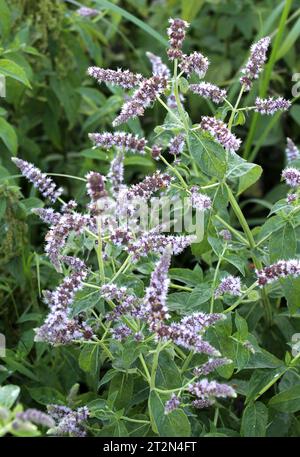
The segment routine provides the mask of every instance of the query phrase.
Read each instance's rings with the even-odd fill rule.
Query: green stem
[[[237,111],[241,98],[245,88],[245,85],[242,85],[241,89],[239,94],[235,105],[231,113],[230,120],[229,118],[228,126],[229,130],[231,130],[234,119],[234,117]]]
[[[228,313],[232,311],[238,306],[240,305],[246,296],[248,296],[249,292],[250,292],[257,287],[258,283],[256,282],[255,282],[242,294],[236,302],[224,311],[224,314]]]
[[[186,191],[188,188],[188,187],[187,183],[186,183],[181,175],[176,168],[171,165],[161,154],[159,157],[172,172],[177,176]]]
[[[95,248],[97,256],[99,269],[100,276],[100,280],[102,284],[105,283],[105,275],[103,257],[103,251],[102,253],[103,247],[101,233],[101,216],[97,217],[97,230],[98,234],[97,241],[97,245]]]
[[[227,243],[225,243],[225,245],[221,254],[218,260],[218,262],[215,270],[214,275],[212,286],[212,295],[210,305],[210,313],[213,313],[215,296],[214,292],[216,287],[217,277],[219,272],[220,266],[227,248]]]

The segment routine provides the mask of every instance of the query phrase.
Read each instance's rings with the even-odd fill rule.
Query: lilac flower
[[[197,73],[200,78],[204,77],[207,71],[209,64],[209,60],[199,52],[195,52],[189,55],[183,55],[182,58],[181,62],[179,65],[180,69],[189,77],[193,72]]]
[[[154,160],[158,160],[160,155],[162,151],[162,147],[156,144],[155,143],[152,147],[151,151],[151,155]]]
[[[77,235],[78,234],[82,233],[84,229],[88,222],[87,217],[77,213],[69,214],[67,213],[62,215],[60,219],[53,225],[51,226],[49,231],[46,236],[46,246],[45,250],[51,261],[58,270],[59,268],[59,258],[60,252],[64,246],[70,233],[74,231]]]
[[[259,286],[262,286],[274,282],[280,278],[284,278],[289,276],[296,277],[300,276],[300,260],[296,259],[292,259],[288,260],[281,260],[271,265],[267,266],[260,270],[256,271]]]
[[[84,271],[86,268],[85,263],[80,259],[76,257],[65,255],[61,257],[61,261],[67,264],[71,269],[75,271],[80,272]]]
[[[144,180],[137,184],[131,186],[128,190],[126,194],[128,201],[135,198],[139,198],[148,199],[155,192],[161,189],[165,189],[169,186],[171,182],[171,177],[167,174],[158,171],[151,176],[147,176]]]
[[[106,191],[105,190],[104,182],[103,178],[101,174],[96,172],[90,172],[86,175],[87,183],[87,192],[92,202],[96,202],[103,197],[107,195]]]
[[[119,69],[117,70],[105,69],[98,67],[89,67],[87,72],[90,76],[94,78],[100,83],[104,82],[119,86],[126,89],[130,89],[140,85],[144,79],[142,75],[133,73],[128,70],[124,70]]]
[[[144,302],[144,308],[151,330],[154,330],[160,327],[161,323],[169,317],[168,309],[166,303],[169,284],[168,272],[171,260],[171,251],[168,246],[157,263],[155,268],[151,275],[150,283],[146,290]]]
[[[57,212],[56,212],[51,208],[34,208],[33,207],[32,212],[40,217],[43,222],[53,225],[53,224],[57,224],[61,217],[61,214]]]
[[[234,134],[231,133],[227,126],[224,122],[213,117],[206,116],[202,116],[202,119],[200,125],[201,129],[210,133],[224,148],[230,152],[234,152],[238,150],[241,144],[241,140],[237,138]]]
[[[193,395],[194,395],[201,400],[209,400],[213,401],[217,397],[225,398],[228,397],[236,397],[236,393],[233,388],[225,384],[221,384],[214,381],[209,381],[206,379],[204,379],[192,384],[188,386],[188,391]]]
[[[298,195],[294,193],[291,193],[287,195],[287,203],[291,204],[292,203],[297,200],[298,196]]]
[[[173,341],[176,345],[181,346],[189,350],[197,353],[201,353],[216,357],[220,356],[219,351],[206,341],[202,337],[199,333],[199,330],[194,325],[190,325],[182,320],[180,323],[171,322],[170,326],[164,328],[162,334],[161,329],[157,329],[158,336]]]
[[[115,147],[136,153],[145,154],[145,147],[148,141],[144,138],[140,138],[129,133],[118,131],[113,133],[109,132],[99,133],[90,133],[89,138],[94,142],[96,147],[100,147],[107,150]]]
[[[107,300],[112,301],[117,301],[119,304],[106,316],[107,320],[114,321],[118,320],[122,316],[126,314],[134,316],[138,316],[140,312],[140,302],[142,301],[133,295],[129,294],[126,287],[119,287],[114,284],[106,284],[102,286],[101,291],[102,296]]]
[[[112,329],[111,330],[112,338],[118,341],[122,341],[129,337],[132,333],[132,331],[128,326],[124,324],[120,324],[120,325]]]
[[[214,404],[214,402],[213,400],[203,399],[196,399],[198,400],[193,400],[191,404],[193,404],[191,405],[197,409],[202,409],[207,408]]]
[[[69,213],[74,212],[78,205],[76,201],[75,200],[71,200],[68,202],[63,204],[61,208],[61,211],[64,213]]]
[[[284,169],[282,173],[282,176],[286,182],[289,186],[294,188],[300,186],[300,172],[298,169],[291,167],[287,167],[289,168]]]
[[[178,134],[171,139],[169,143],[169,153],[175,156],[175,157],[179,156],[182,152],[184,148],[185,142],[185,138],[183,134]]]
[[[167,81],[164,77],[157,75],[153,75],[152,77],[143,81],[140,85],[138,89],[134,92],[132,96],[122,107],[121,111],[119,115],[113,122],[113,126],[116,126],[126,122],[130,119],[139,116],[143,116],[145,109],[151,105],[159,95],[163,93],[167,87]]]
[[[200,367],[196,367],[193,371],[194,376],[205,376],[217,369],[219,367],[228,364],[232,362],[230,359],[222,358],[210,358],[208,361],[201,366]]]
[[[210,99],[217,104],[223,102],[227,94],[226,90],[225,89],[221,89],[218,87],[210,83],[204,82],[199,83],[201,84],[192,84],[188,87],[190,88],[192,92],[199,95]]]
[[[180,406],[180,399],[177,395],[173,393],[171,396],[171,397],[165,404],[165,408],[164,413],[167,414],[168,414],[176,409]]]
[[[168,56],[170,60],[181,58],[182,54],[181,48],[186,34],[186,30],[189,26],[189,23],[183,20],[178,18],[174,19],[170,18],[169,20],[170,26],[167,30],[167,32],[169,39],[169,48],[167,52]]]
[[[84,424],[87,420],[89,416],[89,411],[86,406],[78,408],[76,411],[73,411],[69,408],[64,406],[56,405],[47,405],[48,412],[53,418],[56,422],[56,426],[51,430],[52,434],[60,436],[65,436],[82,437],[86,436],[86,432]]]
[[[239,277],[235,277],[231,275],[228,275],[228,276],[222,279],[221,282],[215,292],[215,296],[217,297],[226,293],[230,294],[234,296],[240,296],[241,294],[241,282]]]
[[[300,158],[300,154],[299,150],[293,141],[289,138],[287,138],[287,143],[285,153],[286,151],[286,155],[287,161],[288,163],[292,161]]]
[[[257,79],[262,70],[264,64],[266,60],[266,54],[271,41],[270,37],[266,36],[258,41],[258,42],[253,44],[250,49],[251,50],[250,57],[245,67],[241,70],[244,75],[240,79],[241,85],[242,83],[245,87],[244,91],[248,91],[252,88],[253,80]]]
[[[110,236],[111,241],[117,246],[123,246],[128,244],[128,243],[133,237],[132,235],[127,228],[125,229],[121,228],[117,228],[113,230]]]
[[[285,111],[289,109],[291,105],[290,101],[285,99],[282,97],[275,99],[271,97],[264,99],[257,97],[255,103],[255,111],[262,114],[271,115],[280,110]]]
[[[176,98],[173,92],[168,96],[167,100],[167,104],[169,108],[173,110],[177,109],[177,105]],[[180,102],[183,104],[185,102],[185,98],[184,98],[183,94],[180,93],[179,96]]]
[[[77,14],[78,14],[83,17],[90,17],[97,16],[99,13],[100,12],[95,9],[94,9],[86,7],[80,7],[80,8],[76,10]]]
[[[198,210],[203,211],[208,210],[206,209],[211,209],[212,205],[212,203],[211,199],[207,195],[199,193],[199,189],[197,186],[193,186],[190,190],[191,191],[191,195],[190,199],[192,207]]]
[[[25,422],[29,422],[49,428],[50,428],[54,427],[55,423],[52,417],[47,414],[35,409],[30,408],[22,412],[16,414],[16,419]]]
[[[107,174],[107,178],[109,178],[112,188],[112,192],[114,196],[117,196],[120,190],[125,187],[124,182],[124,154],[121,152],[119,152],[116,157],[112,160],[110,167],[109,173]]]
[[[230,241],[232,240],[232,236],[229,230],[225,229],[224,229],[220,231],[219,234],[224,240],[225,241]]]
[[[166,79],[170,78],[171,74],[169,68],[163,63],[161,58],[158,56],[150,52],[146,52],[146,54],[148,58],[152,65],[152,71],[153,75],[156,75],[161,76]]]
[[[51,178],[44,173],[43,173],[36,167],[32,164],[28,162],[18,158],[14,157],[12,159],[15,164],[21,171],[22,175],[26,177],[42,194],[45,198],[49,198],[53,204],[62,193],[64,189],[58,188]]]
[[[135,333],[134,336],[134,340],[138,342],[140,342],[144,340],[144,336],[141,331],[139,331]]]

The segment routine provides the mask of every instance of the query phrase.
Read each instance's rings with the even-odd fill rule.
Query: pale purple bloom
[[[193,404],[191,405],[197,409],[202,409],[207,408],[213,405],[214,404],[214,400],[202,399],[196,399],[198,400],[193,400],[191,404]]]
[[[106,284],[102,286],[101,291],[102,297],[110,301],[117,301],[119,304],[106,316],[107,320],[116,321],[122,316],[126,314],[134,316],[138,316],[140,312],[140,306],[141,300],[133,295],[129,294],[126,287],[119,287],[114,284]]]
[[[300,260],[296,259],[292,259],[288,260],[281,260],[271,265],[267,266],[260,270],[256,271],[259,286],[262,286],[274,282],[280,278],[284,278],[289,276],[296,277],[300,276]]]
[[[167,104],[169,108],[173,110],[177,109],[177,105],[176,98],[173,92],[168,96],[167,100]],[[185,99],[182,93],[180,93],[179,96],[180,102],[183,103],[185,102]]]
[[[282,173],[282,176],[286,182],[289,186],[294,188],[300,186],[300,172],[298,169],[291,167],[287,167],[289,168],[284,169]]]
[[[162,147],[156,144],[155,143],[152,147],[151,153],[152,157],[154,160],[158,160],[160,155],[162,151]]]
[[[61,217],[61,214],[57,212],[56,212],[51,208],[33,208],[31,212],[39,216],[43,222],[53,225],[53,224],[57,224]]]
[[[130,89],[140,85],[140,84],[144,79],[142,75],[133,73],[128,70],[123,70],[119,69],[117,70],[105,69],[98,67],[89,67],[87,72],[90,76],[94,78],[100,83],[104,82],[119,86],[126,89]]]
[[[97,16],[99,13],[100,12],[95,9],[94,9],[87,7],[80,7],[80,8],[76,10],[77,14],[78,14],[83,17],[90,17]]]
[[[174,392],[171,396],[171,397],[165,404],[165,411],[164,409],[165,414],[168,414],[176,409],[180,406],[180,399]]]
[[[198,84],[191,84],[189,87],[193,93],[197,94],[205,98],[207,98],[211,99],[214,103],[218,104],[224,101],[225,98],[227,94],[225,89],[221,89],[215,85],[210,83],[204,82],[202,82]]]
[[[219,367],[228,364],[232,362],[230,359],[222,358],[210,358],[208,361],[201,366],[200,367],[196,367],[193,371],[194,376],[205,376],[214,371]]]
[[[287,138],[287,143],[285,153],[286,151],[286,155],[287,161],[288,163],[292,161],[300,158],[300,154],[299,150],[293,141],[289,138]]]
[[[87,181],[87,185],[86,186],[87,192],[92,202],[96,202],[103,197],[107,196],[107,194],[105,190],[104,182],[103,178],[101,174],[97,172],[89,172],[86,176]]]
[[[255,103],[255,111],[261,114],[272,115],[276,112],[281,110],[284,111],[288,110],[291,106],[291,101],[287,100],[282,97],[276,98],[271,97],[264,99],[257,97]]]
[[[132,334],[132,330],[126,325],[124,324],[120,324],[120,325],[112,329],[111,328],[111,332],[112,338],[118,341],[122,341],[126,339]]]
[[[229,230],[225,229],[224,229],[220,231],[219,234],[224,240],[225,241],[230,241],[232,240],[232,236]]]
[[[241,294],[241,282],[239,277],[235,277],[231,275],[228,275],[228,276],[222,279],[221,282],[215,292],[215,296],[217,297],[224,294],[225,293],[227,293],[234,296],[240,296]]]
[[[47,408],[48,412],[53,418],[56,422],[56,424],[51,431],[53,435],[64,436],[82,437],[86,436],[85,423],[89,416],[89,409],[85,406],[81,407],[74,411],[69,408],[65,406],[57,405],[48,405]]]
[[[236,397],[236,393],[232,387],[226,384],[221,384],[214,381],[209,381],[206,379],[204,379],[189,385],[188,390],[191,394],[195,396],[201,400],[213,400],[217,397],[225,398],[228,397]]]
[[[169,38],[169,48],[167,52],[168,56],[171,60],[181,58],[182,54],[181,48],[186,34],[186,30],[189,26],[189,23],[181,19],[177,18],[174,19],[170,18],[169,21],[170,27],[166,30]]]
[[[25,176],[41,193],[45,198],[49,198],[52,203],[53,203],[59,198],[63,191],[63,189],[57,187],[53,180],[44,173],[43,173],[36,167],[32,164],[28,162],[15,157],[11,159],[20,170],[23,176]]]
[[[25,422],[29,422],[49,428],[50,428],[54,427],[55,423],[55,422],[51,416],[36,409],[30,408],[22,412],[17,413],[16,415],[16,419]]]
[[[287,195],[287,203],[290,203],[288,204],[292,203],[297,200],[298,196],[297,194],[291,193]]]
[[[266,60],[266,54],[271,41],[270,37],[266,36],[258,41],[257,43],[252,44],[251,49],[250,57],[245,67],[241,70],[244,75],[240,79],[241,84],[245,85],[245,91],[248,91],[252,88],[253,80],[257,79],[263,68],[263,66]]]
[[[124,187],[124,154],[120,151],[112,161],[110,167],[109,173],[107,174],[107,178],[109,178],[111,184],[112,192],[114,196],[117,196],[122,187],[123,189]]]
[[[215,139],[218,142],[227,150],[230,152],[236,152],[239,148],[241,144],[241,140],[237,138],[234,134],[231,133],[227,126],[224,122],[213,117],[206,116],[202,116],[202,119],[200,124],[200,128],[205,131],[209,132]]]
[[[207,71],[209,64],[209,60],[199,52],[195,52],[189,55],[183,55],[181,61],[179,65],[180,69],[189,77],[193,72],[197,73],[200,78],[204,77]]]
[[[113,122],[113,126],[116,126],[126,122],[130,119],[140,116],[143,116],[145,109],[151,105],[156,99],[160,95],[164,92],[167,87],[167,79],[158,75],[154,75],[148,79],[144,80],[140,85],[138,89],[134,92],[130,99],[122,106],[121,111],[119,115]]]
[[[212,202],[210,198],[206,195],[199,192],[199,188],[196,186],[194,186],[190,189],[191,193],[190,199],[192,207],[200,211],[204,211],[212,208]]]
[[[157,171],[157,172],[150,176],[146,176],[143,181],[137,184],[131,186],[128,190],[126,194],[127,199],[130,200],[135,198],[139,198],[148,199],[155,192],[161,189],[164,189],[170,186],[171,178],[168,174]]]
[[[184,148],[185,142],[185,138],[183,134],[179,134],[171,138],[171,139],[169,143],[169,153],[175,156],[175,157],[179,156],[182,152]]]
[[[126,132],[118,131],[113,133],[109,132],[97,133],[90,133],[89,138],[94,142],[96,147],[100,147],[107,150],[115,147],[126,151],[130,151],[136,153],[145,154],[145,147],[147,143],[146,139],[142,137],[141,138],[136,135],[131,134]]]
[[[171,74],[169,68],[165,65],[160,57],[150,52],[146,52],[146,54],[148,58],[152,65],[152,71],[153,75],[156,75],[161,76],[167,79],[170,78]]]
[[[61,206],[61,211],[64,213],[69,213],[74,212],[78,205],[76,201],[75,200],[71,200]]]

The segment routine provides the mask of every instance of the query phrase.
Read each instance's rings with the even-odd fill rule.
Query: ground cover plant
[[[148,22],[145,2],[136,6],[98,1],[88,6],[71,1],[76,10],[57,3],[55,11],[46,1],[40,4],[50,17],[60,16],[62,26],[44,63],[39,82],[26,76],[23,54],[40,55],[33,43],[51,43],[47,28],[36,35],[20,31],[20,42],[11,46],[8,27],[3,33],[9,59],[0,59],[4,75],[10,76],[20,93],[20,104],[7,98],[7,112],[17,114],[3,120],[1,137],[5,146],[1,167],[2,275],[1,343],[7,340],[0,367],[0,434],[19,436],[173,436],[178,437],[299,436],[300,385],[299,318],[300,297],[299,220],[300,157],[295,130],[286,121],[288,114],[299,123],[298,90],[285,90],[284,77],[294,68],[300,12],[289,0],[280,3],[266,22],[261,21],[258,34],[237,63],[222,56],[225,76],[214,70],[216,42],[207,39],[203,50],[193,26],[197,14],[213,21],[229,12],[227,1],[216,5],[209,3],[191,11],[178,1],[172,3],[166,30],[156,31],[157,12],[154,5]],[[124,44],[133,66],[117,65],[109,54],[109,39],[116,38],[110,25],[126,19],[146,35],[138,52],[145,55],[141,64],[129,41]],[[76,38],[76,42],[68,50],[73,60],[64,77],[57,76],[60,51]],[[274,165],[258,154],[276,146],[279,137],[281,160]],[[251,1],[239,9],[268,13],[273,3]],[[250,14],[247,38],[251,41],[255,22]],[[240,18],[231,13],[232,35]],[[70,153],[80,139],[83,151]],[[160,44],[159,53],[149,45],[153,40]],[[1,7],[13,21],[6,2]],[[31,101],[24,87],[35,91]],[[51,103],[54,93],[61,106]],[[230,39],[222,30],[220,40]],[[24,2],[15,2],[17,12]],[[21,145],[18,152],[16,130]]]

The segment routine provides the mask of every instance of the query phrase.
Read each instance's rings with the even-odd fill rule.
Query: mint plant
[[[67,347],[85,375],[85,382],[93,396],[74,390],[71,405],[67,397],[61,404],[47,403],[49,417],[56,422],[53,433],[74,436],[225,436],[259,434],[268,417],[267,407],[257,399],[272,392],[270,420],[276,422],[276,411],[289,412],[281,406],[281,400],[293,387],[283,388],[282,383],[289,384],[290,375],[299,377],[299,355],[292,356],[287,350],[284,362],[264,349],[265,340],[256,331],[257,326],[268,335],[283,312],[286,320],[297,312],[300,266],[296,255],[300,174],[297,168],[299,153],[292,140],[288,139],[287,150],[288,166],[281,175],[294,192],[275,204],[269,217],[263,225],[250,228],[242,210],[239,197],[260,178],[263,169],[237,155],[243,143],[236,132],[252,112],[267,116],[290,108],[291,102],[281,97],[256,98],[252,106],[242,106],[243,96],[251,92],[267,58],[271,38],[265,37],[252,45],[249,58],[241,73],[239,93],[235,102],[228,99],[227,91],[203,80],[210,64],[208,58],[197,51],[188,55],[183,52],[184,40],[189,24],[181,19],[170,19],[168,57],[173,65],[173,73],[159,56],[147,52],[153,70],[150,77],[124,70],[89,67],[88,74],[99,82],[127,90],[121,112],[113,121],[113,127],[123,127],[158,102],[166,111],[165,121],[147,139],[124,130],[89,133],[95,149],[105,151],[111,159],[110,170],[105,177],[100,170],[91,171],[84,178],[88,203],[80,209],[75,199],[65,202],[63,189],[57,187],[52,178],[21,158],[13,158],[14,163],[54,207],[37,208],[33,211],[50,227],[45,238],[45,254],[63,278],[54,291],[43,291],[49,314],[35,331],[36,346],[47,343],[51,347]],[[124,159],[131,154],[146,155],[156,160],[158,171],[131,186],[124,181]],[[185,98],[188,91],[205,98],[217,105],[212,116],[200,116],[196,124],[191,123]],[[178,254],[193,259],[193,269],[172,267]],[[177,224],[187,214],[188,221],[178,235]],[[250,421],[256,411],[258,424]],[[277,383],[281,379],[281,390],[277,394]],[[181,201],[180,213],[174,206]]]

